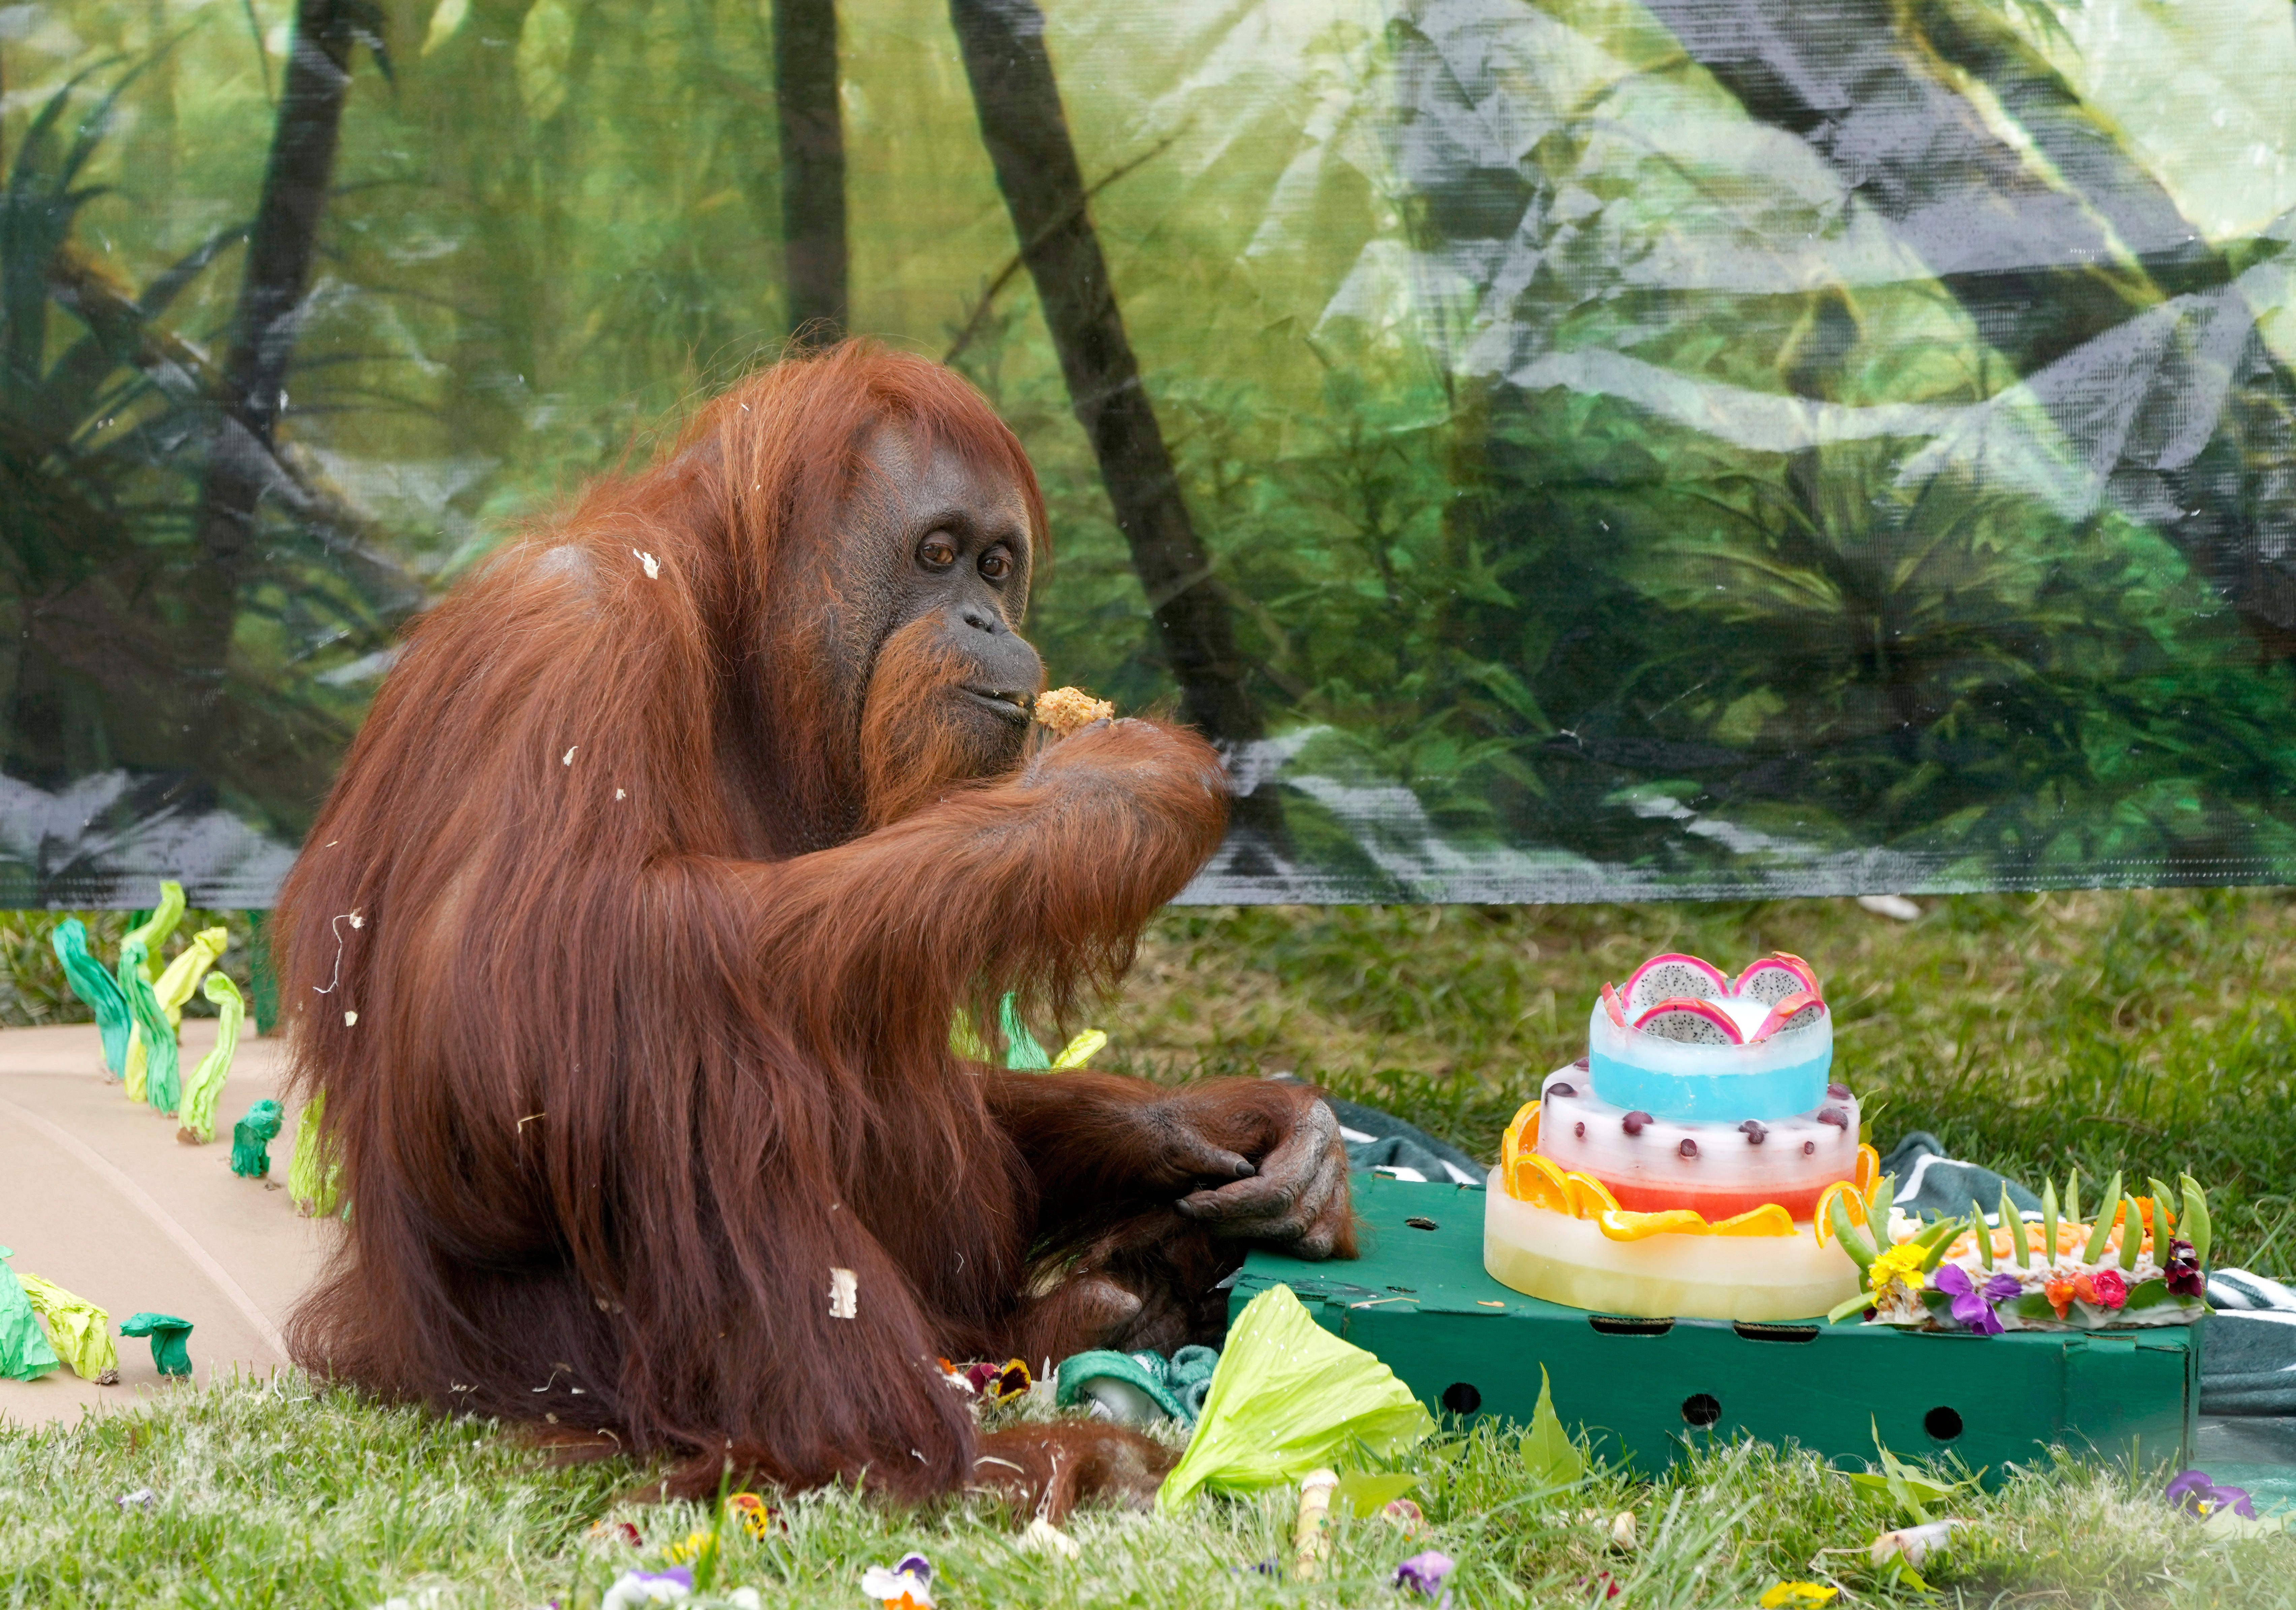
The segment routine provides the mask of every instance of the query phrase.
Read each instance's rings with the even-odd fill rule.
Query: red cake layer
[[[1639,1181],[1595,1176],[1625,1210],[1645,1212],[1687,1209],[1698,1212],[1710,1223],[1734,1217],[1773,1203],[1784,1207],[1799,1222],[1812,1219],[1818,1196],[1832,1181],[1822,1181],[1816,1188],[1697,1190],[1686,1189],[1677,1184],[1651,1184]]]

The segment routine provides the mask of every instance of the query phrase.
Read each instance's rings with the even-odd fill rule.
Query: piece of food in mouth
[[[1112,719],[1115,713],[1111,702],[1095,699],[1080,688],[1067,686],[1038,695],[1034,705],[1035,719],[1064,738],[1095,721]]]

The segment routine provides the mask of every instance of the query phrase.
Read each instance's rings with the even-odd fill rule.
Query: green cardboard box
[[[1482,1269],[1483,1194],[1472,1188],[1356,1177],[1362,1256],[1357,1261],[1313,1263],[1254,1252],[1231,1290],[1230,1318],[1262,1289],[1285,1283],[1326,1328],[1381,1358],[1433,1411],[1529,1422],[1546,1368],[1565,1424],[1583,1424],[1608,1456],[1654,1471],[1693,1444],[1748,1435],[1779,1445],[1792,1441],[1832,1460],[1872,1459],[1875,1436],[1899,1456],[1954,1454],[1996,1482],[2008,1461],[2031,1462],[2048,1446],[2144,1466],[2187,1457],[2198,1401],[2201,1327],[2169,1327],[2112,1333],[2013,1333],[1988,1338],[1868,1327],[1609,1318],[1544,1302],[1502,1286]]]

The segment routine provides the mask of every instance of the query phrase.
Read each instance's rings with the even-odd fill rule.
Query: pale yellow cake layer
[[[1514,1290],[1557,1303],[1608,1314],[1766,1321],[1802,1319],[1823,1314],[1858,1290],[1857,1267],[1835,1243],[1819,1246],[1806,1226],[1791,1236],[1746,1237],[1668,1234],[1625,1243],[1606,1237],[1595,1220],[1569,1217],[1508,1196],[1494,1170],[1486,1190],[1485,1267],[1492,1277]]]

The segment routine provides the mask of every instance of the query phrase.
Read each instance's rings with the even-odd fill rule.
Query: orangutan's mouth
[[[1023,727],[1029,722],[1028,694],[1016,691],[996,691],[967,686],[961,690],[964,695],[1004,719]]]

